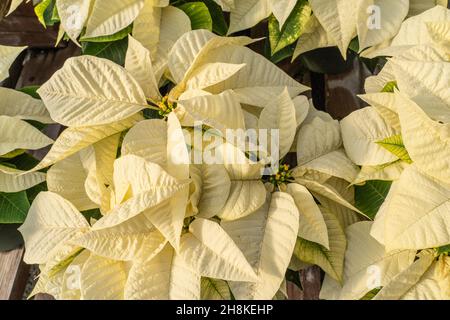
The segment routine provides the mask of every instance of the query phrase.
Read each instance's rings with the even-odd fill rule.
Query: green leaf
[[[450,252],[450,243],[449,245],[443,246],[439,248],[436,249],[438,255],[447,254],[447,256]]]
[[[273,55],[271,55],[271,53],[270,44],[268,39],[266,39],[264,47],[264,51],[265,57],[275,64],[277,64],[282,61],[292,56],[294,52],[296,44],[293,44],[284,48]]]
[[[362,212],[370,218],[374,219],[379,209],[384,202],[391,187],[392,183],[391,181],[386,181],[375,180],[371,181],[367,181],[363,186],[355,186],[355,206]]]
[[[128,46],[128,38],[123,39],[118,41],[110,42],[83,42],[83,54],[90,55],[102,58],[108,59],[124,67],[125,61],[126,53]]]
[[[60,18],[57,7],[58,6],[54,5],[52,13],[52,15],[51,19],[53,23],[60,22]]]
[[[31,188],[26,190],[27,195],[29,203],[33,203],[34,200],[39,193],[42,192],[48,191],[46,182],[44,182]]]
[[[0,193],[0,223],[4,224],[23,223],[25,220],[28,211],[30,207],[30,204],[27,198],[27,195],[25,191],[15,193]]]
[[[304,262],[317,265],[329,275],[336,280],[341,279],[342,275],[341,271],[334,264],[331,252],[321,245],[307,240],[299,237],[298,236],[294,251],[294,255],[299,259]]]
[[[227,34],[229,28],[224,16],[224,14],[221,7],[213,0],[203,0],[202,2],[207,6],[212,19],[212,31],[217,34],[223,36]]]
[[[19,247],[23,244],[23,239],[21,233],[17,230],[20,225],[18,224],[6,224],[4,225],[0,225],[0,252],[10,251]]]
[[[18,89],[18,91],[25,93],[36,99],[40,99],[40,97],[37,91],[40,87],[41,86],[35,85],[33,86],[28,86]]]
[[[88,222],[93,218],[97,220],[98,220],[103,217],[99,209],[91,209],[93,210],[89,210],[81,212]]]
[[[349,45],[349,49],[356,53],[360,52],[359,51],[359,39],[360,38],[356,37],[353,39],[352,40]]]
[[[284,25],[280,28],[279,23],[273,14],[269,18],[269,37],[272,55],[273,55],[284,48],[292,44],[301,36],[304,31],[306,24],[310,19],[312,10],[307,0],[298,0],[296,5]]]
[[[208,8],[205,3],[199,2],[189,2],[179,6],[179,9],[183,10],[190,19],[191,21],[191,27],[193,30],[200,29],[206,29],[212,32],[213,23],[210,12],[209,12]]]
[[[362,298],[359,300],[372,300],[381,290],[381,288],[376,288],[374,289],[368,293]]]
[[[217,279],[202,277],[201,280],[201,300],[231,300],[231,292],[228,285],[226,281]]]
[[[106,42],[112,42],[124,39],[125,38],[132,32],[132,25],[129,26],[119,31],[114,34],[105,36],[101,36],[92,38],[86,38],[82,37],[79,41],[86,42],[93,42],[97,43]]]
[[[0,156],[0,159],[11,159],[23,154],[26,150],[21,149],[17,149],[5,154]]]
[[[143,114],[145,119],[160,119],[164,118],[159,114],[159,111],[148,108],[143,110]]]
[[[398,89],[397,82],[395,81],[391,81],[387,83],[382,90],[383,93],[394,93],[394,90],[397,89]]]
[[[402,135],[396,135],[385,139],[381,141],[376,142],[376,143],[396,156],[400,159],[410,164],[412,163],[412,161],[405,146],[403,142]]]
[[[55,1],[53,0],[44,0],[35,6],[34,10],[37,17],[40,23],[45,27],[55,25],[53,24],[57,21],[54,20],[54,15]]]
[[[36,166],[39,162],[39,160],[38,160],[31,155],[27,153],[24,153],[19,156],[18,156],[11,160],[9,160],[10,164],[8,164],[12,167],[25,171],[30,170]],[[7,164],[1,163],[3,164],[1,165],[9,165]]]

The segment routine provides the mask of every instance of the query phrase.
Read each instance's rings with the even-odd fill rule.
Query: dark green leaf
[[[298,0],[296,5],[283,26],[280,28],[279,23],[273,14],[269,18],[269,36],[272,56],[273,55],[284,48],[294,43],[301,35],[304,31],[306,24],[310,19],[312,10],[307,0]]]
[[[146,120],[147,119],[161,119],[163,118],[159,113],[158,111],[153,109],[148,108],[143,110],[143,114]]]
[[[27,94],[36,99],[40,99],[40,97],[37,91],[37,90],[41,87],[36,85],[34,86],[27,86],[17,90]]]
[[[6,193],[0,192],[0,223],[4,224],[23,223],[27,215],[30,205],[28,201],[26,191],[15,193]]]
[[[84,211],[82,212],[83,216],[87,219],[88,222],[90,222],[91,218],[98,220],[102,217],[102,215],[99,209],[91,209],[93,210]]]
[[[120,65],[124,66],[125,62],[126,53],[128,46],[128,38],[123,39],[118,41],[110,42],[102,42],[98,43],[92,42],[83,42],[83,54],[90,55],[102,58],[108,59]]]
[[[38,160],[31,155],[27,153],[25,153],[9,161],[11,165],[12,165],[16,168],[24,171],[29,170],[35,167],[39,162]]]
[[[31,188],[27,190],[26,189],[27,196],[30,203],[33,203],[34,200],[39,193],[47,191],[47,187],[46,182],[44,182]]]
[[[355,205],[358,209],[369,217],[369,218],[374,219],[379,209],[385,200],[388,193],[392,184],[392,181],[384,181],[375,180],[371,181],[367,181],[364,186],[355,186]]]
[[[276,64],[292,56],[295,49],[295,44],[290,45],[279,51],[273,55],[271,55],[271,52],[269,40],[267,40],[266,39],[264,48],[265,56],[275,64]]]
[[[439,248],[435,249],[437,250],[437,254],[439,255],[444,254],[449,254],[450,252],[450,243],[449,245],[443,246]]]
[[[37,4],[34,9],[35,13],[38,18],[39,22],[45,27],[48,26],[52,26],[59,20],[57,15],[54,14],[55,8],[55,0],[44,0]]]
[[[191,21],[191,27],[193,30],[200,29],[206,29],[212,31],[213,22],[208,7],[204,3],[200,2],[189,2],[179,6],[180,9],[184,11]]]
[[[356,53],[360,52],[359,51],[359,40],[357,36],[356,38],[352,39],[352,40],[349,45],[349,49]]]
[[[23,244],[23,240],[22,236],[18,230],[17,230],[20,225],[16,224],[9,224],[5,225],[0,225],[0,252],[10,251],[19,247]]]
[[[24,153],[26,150],[21,149],[17,149],[8,153],[1,156],[0,155],[0,160],[9,159],[15,158],[16,157]]]
[[[131,25],[127,27],[126,28],[119,31],[114,34],[106,36],[101,36],[93,38],[81,38],[80,41],[85,42],[93,42],[97,43],[104,42],[112,42],[124,39],[125,38],[132,32],[132,25]]]
[[[212,31],[217,34],[223,36],[227,35],[228,29],[228,25],[226,21],[221,7],[213,0],[203,0],[202,2],[207,6],[211,16],[212,20]]]
[[[51,4],[52,2],[52,0],[44,0],[35,6],[34,10],[37,17],[40,23],[45,27],[46,27],[45,18],[44,16],[47,10]]]

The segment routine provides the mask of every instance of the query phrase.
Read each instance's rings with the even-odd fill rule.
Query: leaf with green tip
[[[271,54],[270,41],[269,39],[266,39],[264,46],[264,56],[275,64],[277,64],[282,61],[288,58],[292,57],[293,54],[295,49],[295,44],[290,45],[284,48],[273,55]]]
[[[311,8],[307,0],[299,0],[283,26],[280,26],[279,23],[273,14],[269,18],[269,37],[272,55],[292,44],[301,36],[305,29],[305,27],[311,16]]]
[[[44,0],[39,3],[39,4],[35,6],[34,10],[37,17],[40,23],[45,27],[48,25],[51,25],[55,22],[52,20],[55,3],[54,0]]]
[[[392,93],[396,90],[394,89],[398,89],[397,82],[395,81],[391,81],[387,83],[382,90],[383,93]]]
[[[205,4],[201,2],[190,2],[182,5],[177,8],[182,9],[191,20],[191,27],[193,30],[200,29],[206,29],[212,32],[213,25],[213,21],[210,12]]]
[[[412,161],[404,144],[403,141],[402,135],[396,135],[385,139],[381,141],[376,142],[376,143],[390,152],[396,156],[400,159],[410,164],[412,163]]]
[[[379,209],[384,202],[388,194],[393,182],[389,181],[371,180],[373,181],[367,181],[365,185],[361,186],[355,186],[355,206],[362,212],[370,218],[374,219],[379,210]]]
[[[362,298],[359,300],[364,300],[364,301],[368,300],[372,300],[380,291],[382,289],[378,288],[376,288],[374,289],[368,293]]]
[[[201,282],[201,300],[231,300],[231,292],[228,285],[226,281],[218,279],[214,279],[210,278],[202,277]]]
[[[297,242],[294,251],[294,255],[299,259],[304,262],[317,265],[325,271],[329,276],[341,283],[343,279],[344,257],[347,244],[345,233],[335,215],[324,208],[321,208],[327,226],[329,238],[330,250],[328,250],[321,245],[301,238],[297,238]]]
[[[11,159],[23,154],[27,150],[21,149],[17,149],[5,154],[0,156],[0,159]]]
[[[0,193],[0,223],[7,224],[20,223],[24,222],[28,212],[30,205],[28,201],[26,192],[24,191],[17,193]]]
[[[76,251],[71,254],[63,260],[56,265],[51,268],[49,272],[49,276],[52,277],[56,275],[56,274],[70,265],[78,255],[79,255],[86,249],[77,249]]]

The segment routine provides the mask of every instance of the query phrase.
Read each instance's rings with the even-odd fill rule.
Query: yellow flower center
[[[279,166],[278,172],[274,175],[270,176],[269,181],[271,183],[276,186],[280,186],[281,185],[292,181],[293,180],[289,165],[285,164]]]
[[[159,115],[163,117],[165,117],[171,113],[176,107],[176,103],[171,102],[168,97],[167,95],[163,97],[160,102],[157,103],[157,105],[159,109]]]

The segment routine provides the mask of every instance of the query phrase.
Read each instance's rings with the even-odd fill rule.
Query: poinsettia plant
[[[346,255],[346,279],[341,287],[329,279],[324,282],[323,298],[360,299],[371,291],[375,299],[449,299],[449,278],[450,272],[448,256],[449,248],[449,195],[448,130],[450,98],[447,91],[450,77],[448,46],[448,38],[442,37],[442,31],[449,28],[449,10],[442,7],[435,7],[410,20],[405,21],[393,43],[383,51],[392,56],[380,74],[368,79],[366,85],[367,94],[360,96],[371,106],[355,112],[341,122],[345,148],[349,156],[361,169],[355,184],[364,184],[366,190],[357,200],[375,221],[357,224],[349,228],[350,240]],[[374,281],[371,286],[363,286],[373,274],[356,270],[369,270],[371,263],[373,271],[378,272],[378,281]],[[361,252],[370,252],[361,260]]]
[[[35,11],[42,25],[60,24],[60,39],[66,38],[82,47],[82,55],[71,58],[40,87],[15,90],[0,87],[0,225],[18,225],[25,242],[24,262],[39,265],[40,276],[32,294],[47,293],[59,299],[285,299],[288,278],[311,265],[319,266],[325,275],[320,294],[321,299],[450,299],[450,167],[449,128],[450,112],[449,81],[450,12],[442,1],[344,1],[300,0],[266,1],[45,0],[35,3]],[[349,48],[367,58],[389,57],[379,73],[366,79],[364,100],[368,105],[340,121],[317,109],[307,93],[310,89],[280,69],[272,60],[334,45],[344,60]],[[250,48],[264,39],[229,35],[249,28],[268,18],[269,55],[264,56]],[[9,76],[8,70],[25,47],[0,46],[0,82]],[[52,140],[42,130],[49,124],[61,125],[61,134]],[[31,156],[36,149],[46,154],[38,161]],[[382,16],[380,30],[376,31],[377,13]],[[23,1],[12,1],[10,13]]]

